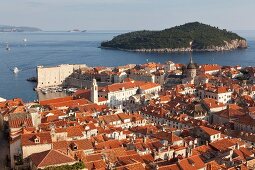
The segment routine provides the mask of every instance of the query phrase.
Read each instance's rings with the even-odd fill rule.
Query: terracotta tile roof
[[[236,146],[237,144],[242,145],[243,145],[243,143],[237,139],[233,138],[234,139],[224,139],[213,142],[209,144],[210,146],[219,151],[222,152],[229,150],[231,148]]]
[[[106,141],[99,143],[95,146],[95,148],[100,150],[103,149],[110,149],[122,147],[122,142],[118,140],[109,140],[107,141]]]
[[[177,85],[176,86],[176,92],[180,93],[181,92],[185,91],[186,88],[192,89],[196,89],[195,88],[194,84],[179,84]]]
[[[221,132],[208,127],[203,126],[199,126],[200,129],[205,133],[210,136],[218,134],[222,133]]]
[[[80,106],[75,107],[79,109],[79,111],[84,112],[89,112],[93,113],[97,112],[101,112],[108,107],[105,105],[98,105],[94,103],[90,103],[92,104],[88,104],[81,106]]]
[[[172,164],[170,165],[161,166],[157,169],[160,170],[181,170],[181,168],[176,164]]]
[[[130,164],[136,162],[144,163],[144,161],[142,157],[137,153],[136,154],[130,155],[123,155],[118,157],[119,164],[125,165],[126,164]]]
[[[123,121],[127,119],[131,119],[132,117],[133,116],[126,114],[128,113],[120,113],[116,115]]]
[[[60,116],[65,115],[64,111],[62,110],[55,110],[57,109],[53,110],[40,112],[41,116],[44,117],[51,115],[55,115]]]
[[[244,147],[240,147],[240,149],[239,149],[243,154],[245,157],[251,157],[255,154],[249,149]]]
[[[93,150],[93,146],[91,140],[87,139],[82,139],[84,140],[77,140],[68,142],[69,146],[69,147],[73,145],[76,145],[77,146],[77,150],[84,150],[82,151],[87,150]]]
[[[221,117],[228,118],[228,119],[231,118],[237,118],[241,117],[245,115],[245,113],[239,110],[234,109],[230,108],[228,108],[219,112],[213,113]]]
[[[107,158],[110,163],[116,163],[118,161],[118,157],[125,155],[126,155],[126,152],[124,148],[120,147],[117,148],[107,149],[102,150],[101,153]]]
[[[59,120],[59,116],[58,115],[54,115],[52,116],[48,116],[41,119],[41,123],[46,123],[53,122]]]
[[[122,83],[117,83],[103,87],[99,89],[99,91],[104,92],[110,92],[121,91],[123,89],[127,89],[138,88],[136,83],[134,82],[124,82]]]
[[[219,164],[214,160],[212,161],[207,163],[207,170],[214,170],[225,169],[225,167]]]
[[[155,161],[154,160],[154,159],[152,155],[150,154],[144,154],[146,155],[141,155],[141,157],[146,164],[148,164]]]
[[[68,97],[58,98],[52,99],[39,101],[39,104],[42,105],[47,105],[51,104],[64,102],[73,100],[73,97],[71,96],[66,96]]]
[[[24,105],[24,101],[23,103],[22,99],[18,98],[15,98],[11,100],[7,100],[3,102],[0,102],[0,108],[10,108],[19,106],[23,106]]]
[[[182,141],[183,140],[180,136],[179,138],[178,136],[171,132],[171,133],[160,131],[162,132],[159,132],[155,134],[151,135],[154,137],[161,140],[166,140],[171,143],[178,141]]]
[[[145,167],[141,164],[143,163],[133,163],[131,164],[126,165],[119,167],[117,167],[116,170],[145,170]]]
[[[50,106],[57,107],[73,107],[80,106],[92,103],[86,99],[75,99],[77,100],[72,100],[61,102],[49,104]]]
[[[25,113],[26,111],[26,107],[24,106],[17,106],[17,107],[13,109],[11,113]]]
[[[213,149],[208,145],[202,145],[197,147],[196,147],[192,149],[192,155],[200,155],[208,153],[212,151]]]
[[[98,161],[88,162],[84,162],[85,166],[88,170],[96,170],[94,169],[99,170],[106,170],[106,166],[107,167],[105,162],[102,160],[96,160]]]
[[[227,106],[231,109],[239,110],[242,111],[244,109],[236,104],[230,104]]]
[[[73,95],[75,99],[77,99],[84,98],[89,100],[91,96],[91,90],[89,89],[78,89]]]
[[[99,120],[103,120],[106,124],[109,124],[113,122],[119,121],[121,119],[116,115],[106,115],[99,117]]]
[[[66,150],[64,149],[68,148],[68,141],[56,141],[58,142],[53,142],[52,145],[52,149],[57,150]]]
[[[101,153],[92,153],[94,154],[85,155],[83,159],[84,162],[93,162],[97,161],[102,160],[103,156],[103,154]]]
[[[53,149],[58,150],[62,150],[66,151],[69,148],[73,149],[72,148],[74,145],[77,146],[77,150],[93,150],[93,146],[91,140],[87,139],[82,139],[82,140],[66,141],[60,141],[54,142],[52,143]]]
[[[73,163],[77,162],[72,158],[58,151],[54,150],[50,150],[42,152],[38,153],[35,153],[31,155],[30,154],[30,158],[32,162],[37,168],[41,168],[49,166],[56,166],[60,165]]]
[[[103,97],[98,97],[98,102],[102,102],[107,101],[107,99]]]
[[[234,152],[233,155],[233,159],[235,160],[239,160],[242,159],[240,160],[245,161],[245,157],[243,153],[239,150],[236,149],[232,152]]]
[[[254,119],[250,116],[253,114],[246,114],[246,115],[238,117],[238,119],[235,119],[234,122],[236,124],[241,124],[247,126],[254,126],[255,124],[255,119]]]
[[[139,86],[140,89],[145,90],[151,89],[156,87],[160,87],[161,85],[156,83],[148,82],[144,83],[141,83]]]
[[[204,84],[202,88],[206,91],[207,91],[218,94],[230,92],[232,92],[232,91],[229,87],[223,86],[213,86],[212,84],[206,83],[208,84]]]
[[[205,163],[203,162],[199,155],[193,155],[195,156],[191,156],[187,158],[180,160],[178,163],[181,168],[181,169],[186,170],[194,170],[201,169],[206,167]]]
[[[39,144],[51,144],[52,142],[51,136],[50,132],[39,132],[39,133],[23,134],[21,136],[21,142],[22,146],[36,145]],[[35,138],[39,138],[39,142],[37,143],[35,143]]]
[[[200,70],[206,72],[207,71],[211,71],[220,70],[221,68],[221,66],[217,64],[203,64],[205,65],[201,65]]]
[[[128,89],[139,88],[143,90],[147,90],[161,85],[154,83],[150,82],[136,81],[128,81],[130,82],[116,83],[100,88],[99,91],[104,92],[110,92],[121,91],[123,89]]]
[[[171,95],[164,95],[163,97],[163,95],[159,97],[161,103],[162,102],[167,102],[171,100]]]
[[[222,103],[217,101],[217,100],[210,98],[205,98],[201,101],[209,108],[214,108],[223,107],[226,106]]]
[[[146,125],[144,126],[139,126],[130,128],[130,131],[134,133],[139,133],[145,135],[152,134],[154,131],[154,133],[158,131],[158,128],[152,125]]]
[[[83,128],[80,126],[70,126],[66,128],[67,133],[67,137],[82,137],[83,135],[82,131],[83,133]]]
[[[9,127],[12,128],[21,128],[22,126],[29,127],[33,127],[32,118],[18,118],[20,119],[9,120]]]
[[[35,133],[36,132],[36,128],[34,127],[25,127],[21,130],[23,130],[23,133]]]

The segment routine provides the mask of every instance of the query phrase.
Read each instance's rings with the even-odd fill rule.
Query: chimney
[[[239,150],[240,148],[240,146],[238,142],[237,141],[236,146],[235,148]]]
[[[143,138],[143,142],[146,143],[147,139],[147,136],[144,136]]]

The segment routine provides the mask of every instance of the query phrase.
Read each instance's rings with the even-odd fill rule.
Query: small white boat
[[[46,89],[42,89],[41,91],[43,94],[47,94],[48,93]]]
[[[26,42],[27,42],[27,38],[24,38],[23,41]]]
[[[58,89],[57,87],[57,92],[62,92],[63,90],[60,86]]]
[[[15,74],[17,74],[20,70],[16,67],[14,67],[13,72]]]
[[[71,93],[75,93],[77,90],[77,88],[69,88],[68,87],[67,92]]]
[[[6,46],[6,50],[9,51],[11,50],[7,42]]]

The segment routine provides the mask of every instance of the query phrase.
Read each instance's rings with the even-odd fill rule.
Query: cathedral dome
[[[198,66],[194,63],[190,63],[187,65],[187,69],[196,69],[197,67]]]
[[[187,64],[187,69],[196,69],[197,68],[197,64],[193,62],[192,55],[190,57],[190,61],[188,65]]]

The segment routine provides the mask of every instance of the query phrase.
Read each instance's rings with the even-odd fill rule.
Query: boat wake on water
[[[19,69],[21,68],[15,67],[13,68],[9,68],[11,72],[12,71],[15,75],[16,74],[22,71],[30,70],[35,69],[35,67],[25,68]]]

